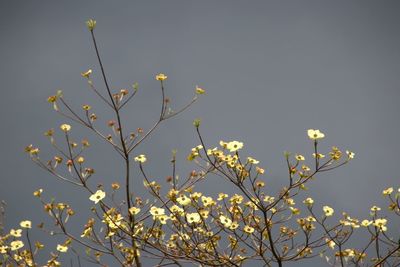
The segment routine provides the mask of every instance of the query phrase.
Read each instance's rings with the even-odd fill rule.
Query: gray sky
[[[356,217],[366,217],[372,204],[385,205],[380,191],[389,186],[399,187],[398,162],[400,127],[399,123],[400,45],[399,22],[400,3],[396,1],[155,1],[5,1],[0,1],[0,76],[1,84],[0,113],[2,123],[0,164],[2,171],[0,182],[0,198],[7,202],[7,224],[10,228],[23,219],[30,218],[38,224],[45,216],[39,203],[33,199],[32,192],[40,187],[53,196],[83,210],[91,205],[85,192],[59,182],[35,166],[23,153],[24,146],[31,143],[41,146],[44,159],[52,155],[42,133],[66,121],[53,112],[45,99],[60,87],[75,108],[90,102],[100,115],[105,109],[90,91],[79,73],[88,68],[98,69],[89,34],[83,22],[94,17],[98,23],[96,32],[104,62],[113,88],[124,88],[137,81],[141,87],[138,96],[125,111],[124,118],[132,129],[139,127],[147,128],[157,117],[160,98],[158,84],[153,78],[156,73],[163,72],[168,75],[167,92],[176,108],[191,100],[195,84],[207,89],[207,94],[187,112],[161,126],[159,130],[137,153],[146,153],[149,159],[148,167],[152,176],[162,179],[169,174],[169,156],[172,149],[178,149],[182,174],[194,167],[184,160],[191,147],[198,144],[192,124],[193,118],[202,117],[202,129],[206,142],[212,147],[222,140],[239,140],[245,143],[245,153],[259,159],[267,170],[267,189],[274,193],[285,181],[284,150],[311,155],[312,147],[306,135],[307,128],[319,128],[327,135],[322,144],[326,151],[333,145],[356,151],[356,159],[350,164],[331,173],[321,175],[309,185],[309,195],[322,204],[329,204],[339,211],[344,210]],[[78,137],[86,136],[99,147],[90,149],[90,162],[98,169],[97,182],[106,184],[120,179],[120,164],[110,148],[98,141],[85,130],[79,130],[72,124]],[[226,189],[226,184],[220,183],[216,177],[210,177],[210,181],[199,187],[212,195]]]

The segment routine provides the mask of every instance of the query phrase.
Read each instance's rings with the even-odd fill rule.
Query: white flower
[[[89,199],[97,204],[100,201],[105,198],[106,194],[105,192],[101,190],[97,190],[96,192],[89,197]]]
[[[315,129],[309,129],[307,132],[310,139],[313,140],[321,139],[325,137],[325,134],[321,132],[319,132],[321,131],[317,129],[313,130]]]
[[[142,154],[137,156],[133,159],[137,162],[143,163],[147,161],[147,159],[145,155]]]

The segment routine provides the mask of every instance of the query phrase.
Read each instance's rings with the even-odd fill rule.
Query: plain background
[[[345,211],[355,217],[366,218],[372,205],[387,206],[380,192],[388,186],[399,187],[399,137],[400,29],[400,3],[396,1],[150,1],[5,1],[0,1],[0,77],[1,85],[0,112],[1,116],[0,199],[7,201],[6,230],[16,226],[19,221],[29,218],[36,224],[42,221],[51,224],[32,192],[38,188],[44,188],[46,197],[70,203],[79,213],[77,219],[71,222],[72,231],[79,233],[88,217],[85,213],[91,205],[87,192],[56,180],[34,165],[23,152],[25,146],[32,143],[40,147],[42,157],[48,160],[54,153],[43,135],[44,131],[68,121],[55,114],[46,99],[58,89],[62,89],[67,100],[78,110],[82,104],[90,103],[103,120],[111,119],[106,107],[94,98],[80,72],[93,67],[95,83],[103,89],[92,44],[84,22],[89,18],[97,19],[96,34],[112,88],[118,90],[139,82],[139,95],[123,112],[128,127],[147,129],[157,117],[160,99],[159,84],[154,79],[155,73],[164,72],[169,76],[166,84],[167,93],[176,109],[191,100],[196,84],[207,90],[207,94],[182,115],[164,124],[136,153],[145,153],[149,159],[147,166],[152,178],[162,180],[171,173],[169,161],[172,148],[178,150],[178,166],[182,176],[195,167],[184,160],[190,149],[198,144],[192,124],[194,118],[202,117],[202,131],[208,146],[215,146],[221,140],[239,140],[245,143],[244,153],[259,159],[266,170],[266,190],[272,194],[285,183],[286,173],[283,151],[299,152],[309,157],[313,148],[305,133],[310,128],[320,129],[327,134],[320,147],[327,152],[333,144],[356,152],[355,160],[344,167],[320,176],[310,184],[308,194],[321,206],[329,203],[338,213]],[[122,165],[112,149],[72,122],[73,132],[78,142],[85,135],[93,144],[87,155],[88,163],[98,170],[93,182],[108,185],[114,181],[121,181]],[[198,188],[212,195],[232,189],[216,177],[212,177]],[[51,238],[36,232],[35,237],[53,244],[63,242],[62,236]],[[135,188],[141,189],[141,180],[135,180]],[[323,266],[323,262],[316,258],[315,265]],[[396,229],[396,222],[391,222],[388,227]],[[295,266],[310,266],[310,261]]]

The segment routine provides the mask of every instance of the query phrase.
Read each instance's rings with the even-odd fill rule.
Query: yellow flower
[[[312,206],[314,202],[314,200],[313,199],[309,197],[310,198],[306,198],[303,202],[305,204],[309,206]]]
[[[320,132],[321,131],[317,129],[313,130],[315,129],[309,129],[307,132],[310,139],[313,140],[321,139],[325,137],[324,133]]]
[[[384,218],[378,218],[380,219],[376,219],[373,224],[375,226],[379,228],[380,230],[385,231],[387,230],[386,223],[387,225],[387,220]]]
[[[80,156],[79,158],[78,156],[77,162],[80,164],[84,163],[85,160],[84,157]]]
[[[192,152],[197,152],[201,150],[202,148],[203,150],[203,146],[201,145],[199,145],[191,149]]]
[[[300,214],[300,210],[297,208],[293,207],[289,207],[292,213],[292,214],[296,215]]]
[[[97,204],[100,201],[105,198],[106,194],[105,192],[101,190],[97,190],[96,192],[89,197],[89,199]]]
[[[223,193],[219,193],[218,195],[218,199],[216,200],[220,201],[228,197],[228,194]]]
[[[305,218],[308,222],[315,222],[316,220],[314,217],[310,216],[309,216]]]
[[[257,187],[261,187],[260,188],[265,186],[265,182],[263,181],[257,181],[256,184]]]
[[[335,160],[339,160],[341,158],[342,154],[342,153],[337,147],[333,146],[332,149],[331,153],[330,151],[329,153],[332,159]]]
[[[22,261],[23,258],[21,258],[23,257],[17,254],[14,254],[13,256],[14,260],[18,262],[18,261]]]
[[[372,221],[370,221],[366,219],[362,221],[361,224],[362,226],[367,227],[372,224]]]
[[[230,230],[236,230],[239,226],[240,225],[236,222],[232,222],[230,226],[229,227]]]
[[[295,204],[294,199],[292,198],[288,198],[287,200],[286,198],[286,203],[290,206],[296,205]]]
[[[6,254],[7,252],[8,246],[0,246],[0,254]]]
[[[151,216],[152,214],[154,219],[156,217],[159,216],[163,215],[165,214],[165,210],[162,208],[158,208],[153,206],[154,207],[151,207],[150,212]]]
[[[243,200],[243,196],[241,195],[235,194],[229,199],[231,200],[229,200],[232,205],[235,204],[241,204]]]
[[[190,236],[189,235],[185,233],[181,233],[179,239],[184,240],[189,240],[190,238]]]
[[[90,110],[91,108],[91,106],[89,105],[83,105],[82,108],[86,111]]]
[[[199,223],[201,220],[200,214],[196,212],[194,213],[190,213],[186,214],[186,218],[189,224],[195,223]]]
[[[258,174],[264,174],[265,172],[265,170],[261,168],[257,167],[256,166],[256,170]]]
[[[172,188],[167,194],[168,198],[172,199],[173,198],[174,198],[178,195],[179,191],[175,189]]]
[[[159,74],[157,74],[155,78],[157,79],[155,80],[162,81],[163,81],[167,79],[167,76],[165,74],[161,73]]]
[[[167,246],[168,249],[172,249],[176,248],[176,243],[175,245],[172,241],[168,241]]]
[[[38,249],[43,249],[44,247],[44,245],[38,241],[35,242],[35,247]]]
[[[248,163],[254,164],[258,164],[259,162],[259,161],[251,157],[248,157],[247,160]]]
[[[219,218],[220,221],[224,226],[225,227],[229,228],[231,226],[232,222],[232,220],[227,217],[223,215],[222,214]]]
[[[388,188],[384,190],[383,190],[382,194],[385,195],[390,195],[393,191],[394,190],[393,187],[390,187]]]
[[[248,234],[252,234],[254,232],[254,228],[250,226],[246,225],[243,230]]]
[[[43,191],[43,189],[39,189],[35,191],[34,190],[33,195],[36,197],[40,197]]]
[[[226,149],[227,147],[227,145],[228,143],[221,140],[220,141],[219,143],[222,148]]]
[[[171,212],[179,214],[183,214],[184,212],[184,210],[178,206],[176,205],[172,205],[174,206],[171,206],[170,210]]]
[[[14,251],[19,249],[23,247],[24,245],[24,243],[22,241],[18,240],[14,241],[13,240],[10,244],[11,250]]]
[[[377,206],[373,205],[375,206],[372,206],[370,210],[373,212],[376,212],[381,210],[381,208]]]
[[[47,100],[49,103],[55,103],[57,100],[57,96],[55,95],[51,96],[49,96]]]
[[[320,153],[316,153],[318,154],[313,153],[312,155],[315,159],[316,158],[320,159],[325,157],[325,155]]]
[[[306,171],[310,171],[310,167],[309,167],[306,165],[302,165],[302,170]]]
[[[10,235],[14,237],[21,237],[22,229],[16,229],[18,230],[11,229],[10,231]]]
[[[117,229],[119,228],[121,224],[123,219],[122,215],[118,213],[119,214],[112,214],[108,213],[111,211],[114,211],[111,208],[107,214],[106,212],[103,216],[104,220],[102,222],[106,223],[111,229]]]
[[[21,227],[24,228],[30,229],[31,227],[31,221],[27,220],[23,221],[21,221],[20,224]]]
[[[201,217],[206,219],[207,217],[208,219],[209,211],[207,210],[200,210],[199,213]]]
[[[334,212],[334,211],[331,207],[327,206],[323,206],[323,210],[325,214],[326,217],[332,216]]]
[[[302,155],[298,154],[295,156],[296,160],[300,161],[304,161],[305,159],[306,158]]]
[[[45,266],[53,266],[57,267],[61,266],[61,263],[60,262],[56,260],[57,259],[53,257],[52,259],[51,257],[51,259],[47,261],[47,265]]]
[[[156,217],[160,222],[160,223],[164,225],[166,224],[168,219],[170,219],[169,216],[168,216],[164,214],[162,215],[160,215]]]
[[[263,201],[269,203],[270,203],[274,202],[275,198],[267,195],[267,196],[264,197]]]
[[[120,188],[120,184],[117,182],[115,182],[111,184],[112,189],[114,190],[118,190]]]
[[[211,206],[215,204],[215,202],[211,197],[207,197],[203,196],[201,198],[202,202],[205,207]]]
[[[180,196],[176,199],[179,204],[183,206],[189,205],[191,203],[191,199],[184,195],[182,195]]]
[[[60,127],[61,130],[65,132],[67,132],[71,130],[71,126],[68,124],[62,124]]]
[[[196,93],[196,94],[201,95],[201,94],[205,94],[205,90],[197,86],[196,87],[196,91],[195,89]]]
[[[355,255],[355,250],[353,249],[346,249],[341,253],[347,257],[354,257]]]
[[[47,130],[45,133],[44,131],[44,135],[49,137],[53,136],[54,132],[54,129],[51,129]]]
[[[196,151],[197,152],[192,152],[187,156],[187,160],[189,161],[193,161],[198,155],[199,157],[199,153]]]
[[[129,213],[132,215],[137,215],[140,211],[141,209],[136,207],[132,207],[129,209]]]
[[[65,246],[58,244],[57,246],[57,250],[60,252],[64,253],[68,251],[68,247],[66,246]]]
[[[87,71],[83,72],[81,72],[81,76],[85,78],[89,78],[92,73],[92,69],[88,69]]]
[[[344,213],[345,217],[345,220],[340,220],[339,222],[345,226],[351,226],[353,228],[358,228],[360,227],[358,219],[354,219],[345,214]]]
[[[93,228],[89,227],[85,229],[84,228],[83,234],[82,232],[81,237],[89,237],[91,234],[92,229]]]
[[[351,151],[346,150],[346,154],[348,155],[348,159],[353,159],[355,155],[355,153]]]
[[[191,194],[190,193],[190,197],[194,200],[197,201],[202,195],[202,193],[200,192],[195,192]]]
[[[335,247],[335,242],[334,241],[327,238],[325,240],[327,245],[332,249],[336,248]]]
[[[148,160],[147,159],[146,156],[142,154],[140,155],[139,155],[133,159],[137,162],[144,163]]]
[[[234,152],[242,148],[243,148],[243,143],[241,142],[236,141],[232,141],[227,144],[227,148],[230,152]]]

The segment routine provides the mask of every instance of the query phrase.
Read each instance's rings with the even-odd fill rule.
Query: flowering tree
[[[81,73],[92,91],[113,111],[114,119],[106,122],[111,134],[99,130],[101,117],[92,112],[90,104],[83,105],[81,111],[73,110],[61,91],[47,98],[55,111],[67,119],[90,130],[93,134],[106,142],[119,155],[124,167],[125,176],[122,181],[114,182],[110,186],[94,185],[95,170],[86,164],[85,153],[91,144],[85,138],[79,145],[74,139],[71,124],[63,123],[57,131],[50,130],[45,133],[56,153],[47,160],[40,157],[40,149],[32,145],[25,147],[32,161],[58,179],[86,190],[93,207],[87,218],[87,222],[77,234],[67,224],[76,213],[69,204],[46,199],[42,188],[32,193],[42,202],[45,213],[56,223],[53,229],[47,229],[42,223],[38,227],[45,231],[62,234],[65,238],[56,247],[46,262],[40,262],[38,254],[44,248],[43,244],[30,238],[31,220],[22,220],[19,226],[0,233],[0,262],[7,266],[61,266],[63,254],[74,253],[80,259],[78,249],[85,249],[85,260],[101,265],[142,266],[144,259],[151,258],[159,266],[190,264],[204,266],[283,266],[287,262],[295,262],[321,256],[324,262],[332,266],[400,266],[400,244],[397,235],[394,239],[388,233],[387,218],[377,206],[372,207],[370,215],[362,219],[351,218],[346,212],[336,217],[334,209],[327,205],[320,206],[307,196],[306,184],[318,175],[338,168],[350,162],[355,154],[347,149],[344,153],[334,145],[328,153],[323,154],[319,144],[325,136],[319,129],[309,129],[307,134],[313,148],[311,160],[307,161],[304,155],[285,152],[287,167],[287,183],[276,195],[268,191],[263,180],[266,174],[257,159],[242,154],[243,143],[238,141],[221,141],[216,147],[207,145],[200,131],[200,120],[193,120],[199,142],[189,153],[187,159],[196,165],[196,169],[191,172],[183,179],[178,180],[175,151],[172,156],[172,173],[167,179],[168,184],[165,189],[158,182],[150,180],[146,155],[136,153],[138,147],[165,121],[178,115],[192,105],[206,91],[199,87],[195,87],[193,100],[176,111],[172,111],[169,100],[165,95],[167,76],[161,73],[155,76],[160,85],[162,98],[159,118],[150,129],[130,131],[125,128],[121,115],[123,109],[136,94],[139,88],[136,83],[131,90],[125,89],[115,91],[110,87],[102,63],[94,33],[96,21],[90,19],[86,24],[90,32],[106,90],[102,92],[98,90],[91,78],[93,74],[91,70]],[[196,185],[203,182],[208,175],[216,175],[228,181],[235,193],[229,196],[225,191],[213,197],[195,190]],[[399,193],[391,187],[382,192],[389,202],[389,211],[396,215],[400,215]],[[132,167],[140,171],[145,189],[151,194],[151,198],[143,199],[139,189],[132,188]],[[349,245],[352,238],[358,232],[367,237],[364,245],[357,249]],[[122,190],[124,198],[118,199],[115,193]],[[56,141],[57,132],[61,132],[63,141]]]

